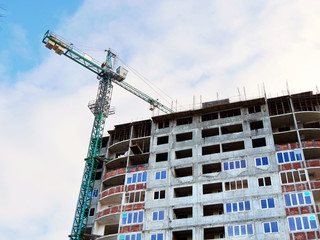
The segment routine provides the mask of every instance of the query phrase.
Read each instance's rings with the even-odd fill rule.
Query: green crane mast
[[[100,154],[104,129],[106,118],[108,117],[112,93],[113,83],[118,85],[142,99],[150,104],[153,108],[157,108],[165,113],[170,113],[174,111],[124,81],[128,71],[120,66],[114,71],[114,63],[116,56],[110,49],[107,53],[107,58],[105,62],[100,64],[89,56],[74,47],[73,44],[66,41],[62,38],[51,32],[47,31],[44,36],[42,41],[47,48],[55,50],[56,53],[60,55],[64,55],[74,61],[96,74],[99,81],[99,85],[95,102],[89,103],[88,107],[94,115],[94,120],[86,161],[83,177],[75,213],[73,225],[70,237],[70,240],[80,240],[85,239],[84,235],[87,225],[95,179],[98,162],[97,158]]]

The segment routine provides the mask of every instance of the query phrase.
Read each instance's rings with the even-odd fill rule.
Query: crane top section
[[[74,45],[61,37],[48,30],[45,34],[42,41],[48,49],[52,49],[59,55],[73,56],[72,60],[76,61],[96,74],[101,77],[103,77],[107,75],[114,79],[118,81],[122,81],[126,78],[128,71],[124,68],[120,66],[114,71],[114,63],[117,56],[109,48],[106,61],[101,64],[90,56],[89,55],[74,47]]]
[[[74,61],[83,66],[94,73],[100,78],[105,79],[110,79],[114,83],[125,89],[151,105],[150,109],[158,108],[160,110],[165,113],[170,113],[174,112],[173,110],[160,103],[159,101],[152,98],[146,94],[124,81],[127,75],[128,71],[124,68],[120,66],[114,71],[114,64],[116,56],[109,48],[106,61],[102,64],[77,48],[75,48],[73,44],[65,40],[52,32],[48,30],[45,34],[42,41],[49,50],[53,49],[56,53],[60,55],[64,55]]]

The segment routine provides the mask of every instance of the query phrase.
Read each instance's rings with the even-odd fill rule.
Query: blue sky
[[[171,97],[164,99],[158,91],[154,91],[130,70],[126,81],[164,103],[181,109],[192,107],[194,99],[196,103],[230,97],[232,101],[262,96],[263,85],[268,96],[276,96],[285,93],[311,90],[316,91],[319,84],[320,68],[320,1],[300,0],[246,0],[240,1],[202,0],[200,5],[197,0],[135,0],[113,1],[109,0],[53,1],[5,1],[1,1],[3,17],[0,21],[0,147],[1,156],[0,167],[0,188],[2,196],[0,200],[0,239],[52,240],[63,239],[70,233],[88,145],[93,118],[87,107],[88,100],[95,99],[98,81],[92,73],[63,56],[59,56],[45,48],[41,41],[44,33],[49,29],[64,37],[88,54],[102,62],[105,57],[104,49],[111,48],[116,50],[123,61],[137,71]],[[116,114],[107,119],[106,129],[112,129],[114,124],[145,119],[152,115],[147,104],[121,89],[115,85],[111,105],[116,107]]]
[[[83,1],[82,0],[68,1],[61,1],[63,0],[54,1],[50,7],[46,1],[29,1],[27,5],[22,1],[1,1],[0,5],[2,8],[1,13],[4,17],[1,19],[0,34],[1,43],[0,48],[1,58],[6,60],[7,66],[6,72],[8,81],[14,81],[16,76],[17,72],[21,72],[26,71],[40,64],[43,59],[43,49],[39,42],[45,31],[49,28],[53,29],[62,24],[63,20],[66,19],[74,13]]]

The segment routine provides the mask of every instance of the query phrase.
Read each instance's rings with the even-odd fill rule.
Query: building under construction
[[[177,240],[242,239],[320,239],[319,225],[320,205],[320,94],[304,93],[273,98],[260,98],[238,102],[220,101],[205,103],[201,109],[178,112],[153,117],[147,120],[118,125],[103,140],[103,147],[100,153],[104,160],[98,166],[86,233],[99,240]]]

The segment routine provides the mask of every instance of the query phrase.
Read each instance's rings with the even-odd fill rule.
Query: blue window
[[[227,213],[232,212],[231,207],[231,203],[227,203],[226,206]]]
[[[163,240],[163,233],[160,233],[156,234],[152,234],[151,236],[151,240]]]
[[[248,211],[250,210],[250,202],[249,201],[245,201],[245,210]]]
[[[240,213],[242,211],[244,211],[244,202],[239,202],[239,209]]]
[[[128,177],[127,180],[127,184],[131,184],[132,182],[132,177]]]
[[[143,222],[143,213],[145,212],[141,211],[139,213],[139,217],[138,222],[141,223]]]
[[[290,231],[302,231],[312,229],[317,229],[317,226],[316,217],[313,215],[309,216],[304,216],[292,217],[288,217],[288,219],[289,227]]]
[[[142,236],[142,234],[140,233],[133,233],[135,234],[121,235],[119,236],[119,240],[141,240]]]
[[[253,224],[242,224],[244,225],[240,225],[228,226],[227,229],[227,233],[229,237],[238,236],[242,236],[253,235]]]
[[[275,208],[275,205],[274,198],[269,198],[267,199],[261,199],[261,207],[262,209]]]
[[[136,183],[137,181],[137,174],[133,174],[132,183]]]
[[[158,220],[158,212],[153,212],[153,221]]]
[[[128,215],[128,219],[127,223],[130,224],[132,223],[132,213],[129,213]]]
[[[256,158],[256,166],[261,166],[262,165],[261,160],[261,158]]]
[[[237,169],[241,168],[240,167],[240,161],[237,161],[235,162],[236,168]]]
[[[229,165],[228,162],[224,162],[224,170],[229,170],[228,165]]]
[[[234,162],[230,162],[230,170],[234,169]]]
[[[274,233],[279,232],[278,226],[278,222],[274,221],[276,222],[267,222],[263,224],[264,228],[264,233]]]
[[[278,164],[279,163],[280,164],[284,162],[283,158],[283,154],[281,153],[277,153]]]
[[[135,212],[133,215],[133,223],[139,222],[138,221],[138,212]]]
[[[147,172],[143,172],[143,177],[142,182],[146,182],[147,180]]]
[[[228,236],[231,237],[233,236],[233,226],[228,226]]]
[[[97,197],[98,195],[98,189],[94,189],[93,193],[93,197]]]
[[[159,220],[164,220],[164,211],[162,210],[163,211],[159,211]]]
[[[251,209],[250,205],[250,201],[241,201],[243,202],[226,203],[226,212],[229,213],[241,212],[246,211],[250,211]]]
[[[147,181],[147,172],[141,172],[137,173],[128,173],[127,176],[127,184],[131,184],[145,182]]]
[[[241,160],[241,168],[246,168],[246,161],[245,160]]]
[[[230,170],[237,169],[246,168],[246,160],[235,160],[237,161],[224,162],[223,165],[225,171]]]
[[[238,206],[237,208],[238,204],[239,203],[234,203],[232,204],[233,206],[233,212],[237,212],[238,210]]]
[[[291,162],[302,161],[302,150],[300,149],[294,149],[296,150],[291,150],[287,151],[277,152],[276,157],[277,155],[278,164],[288,163]]]
[[[268,157],[262,157],[262,164],[264,165],[268,165],[269,164]]]
[[[269,162],[268,157],[264,156],[265,157],[260,157],[255,159],[256,161],[256,166],[260,166],[269,165]]]
[[[168,172],[165,171],[158,171],[157,173],[156,171],[155,179],[158,180],[162,179],[166,179],[167,175],[166,173]]]
[[[142,223],[143,221],[143,211],[138,211],[134,212],[126,213],[122,214],[122,219],[121,223],[122,225],[126,225]]]
[[[284,194],[285,202],[286,207],[295,206],[303,205],[307,205],[312,204],[311,196],[310,192],[301,192],[303,193],[298,193]]]
[[[162,211],[157,211],[153,212],[153,221],[164,220],[164,210],[160,210]]]
[[[139,173],[138,176],[138,181],[136,182],[142,182],[142,173]]]

